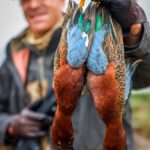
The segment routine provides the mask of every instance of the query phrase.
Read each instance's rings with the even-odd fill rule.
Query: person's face
[[[51,29],[54,24],[59,20],[61,19],[62,15],[62,11],[64,6],[65,0],[20,0],[21,2],[21,6],[22,6],[25,17],[26,18],[30,28],[35,32],[45,32],[50,29]]]

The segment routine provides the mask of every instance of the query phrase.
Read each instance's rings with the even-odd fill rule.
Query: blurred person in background
[[[29,26],[20,34],[12,39],[9,43],[6,50],[7,56],[5,61],[0,69],[0,145],[11,145],[14,150],[47,150],[51,149],[49,137],[49,127],[51,124],[54,116],[56,104],[54,92],[52,88],[53,68],[53,62],[54,54],[60,39],[61,33],[61,25],[63,18],[62,10],[64,6],[64,0],[20,0],[21,6]],[[136,3],[130,3],[132,0],[114,0],[112,3],[108,0],[103,0],[102,2],[108,7],[114,17],[121,25],[124,31],[125,46],[126,52],[126,57],[141,58],[148,54],[148,48],[150,45],[150,29],[143,11]],[[76,150],[101,150],[104,136],[104,124],[100,121],[97,113],[90,96],[83,96],[73,116],[73,124],[75,133],[74,148]],[[133,142],[131,121],[130,106],[127,105],[124,117],[124,126],[127,134],[128,150],[133,150],[134,142]],[[30,139],[34,139],[31,143]]]
[[[61,31],[61,26],[63,19],[63,11],[65,3],[65,0],[19,0],[21,6],[26,20],[27,20],[28,26],[25,30],[21,32],[18,36],[13,38],[9,43],[7,47],[6,53],[7,57],[0,69],[0,145],[13,145],[13,149],[24,150],[22,149],[28,150],[33,149],[50,150],[49,139],[49,126],[51,125],[55,110],[56,105],[54,92],[52,88],[53,68],[53,62],[54,54],[60,39]],[[32,141],[30,145],[27,139],[37,139]]]

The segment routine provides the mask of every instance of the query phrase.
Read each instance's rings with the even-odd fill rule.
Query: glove
[[[128,32],[130,31],[130,27],[134,24],[139,23],[143,23],[147,21],[145,14],[142,8],[137,4],[135,0],[98,0],[109,9],[112,15],[120,24],[124,32]]]
[[[39,113],[36,113],[27,109],[26,109],[22,111],[21,114],[14,115],[11,120],[8,126],[8,134],[9,136],[26,138],[33,138],[43,136],[47,133],[43,130],[42,131],[42,127],[43,121],[44,123],[46,119],[47,121],[47,117],[43,114]]]

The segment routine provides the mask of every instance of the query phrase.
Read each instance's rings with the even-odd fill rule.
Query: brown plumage
[[[104,143],[104,150],[126,150],[126,142],[125,133],[122,124],[122,114],[124,106],[125,100],[125,65],[123,48],[123,44],[122,33],[119,25],[113,20],[108,12],[102,7],[96,4],[91,3],[86,11],[83,13],[81,8],[84,4],[85,0],[81,0],[79,6],[75,6],[72,0],[70,0],[67,14],[65,18],[61,40],[55,57],[55,64],[54,87],[56,95],[57,104],[57,108],[54,121],[52,127],[51,134],[52,142],[58,150],[71,150],[73,143],[73,130],[71,118],[72,114],[76,107],[84,86],[86,84],[90,93],[92,94],[94,104],[100,117],[106,125],[106,135]],[[79,42],[84,41],[85,35],[89,37],[88,46],[83,45]],[[99,64],[91,65],[91,61],[95,61],[96,58],[96,63],[101,60]],[[75,43],[70,43],[74,40],[73,37],[80,39]],[[74,34],[70,41],[70,39],[68,39],[72,33]],[[95,69],[95,65],[96,66],[100,67],[100,70]],[[97,40],[103,43],[96,43]],[[102,23],[100,19],[102,15]],[[77,35],[74,33],[78,33],[77,37],[74,37]],[[77,56],[79,59],[73,58]],[[74,46],[77,48],[74,51]],[[72,58],[72,53],[75,55]],[[104,38],[102,38],[105,31]],[[80,57],[82,62],[80,64]],[[80,43],[81,47],[77,44]],[[77,54],[79,50],[80,54]],[[73,29],[75,32],[72,32]],[[82,34],[80,35],[81,30]],[[96,51],[99,50],[99,53]],[[81,53],[85,51],[85,53]]]

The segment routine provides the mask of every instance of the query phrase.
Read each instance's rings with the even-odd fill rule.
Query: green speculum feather
[[[95,31],[97,31],[101,29],[102,27],[102,17],[99,15],[97,15],[96,18]]]
[[[78,26],[83,32],[84,26],[83,28],[84,20],[84,16],[82,15],[81,14],[78,20]]]
[[[85,32],[88,33],[90,32],[91,26],[91,22],[89,20],[86,24],[85,28]]]

